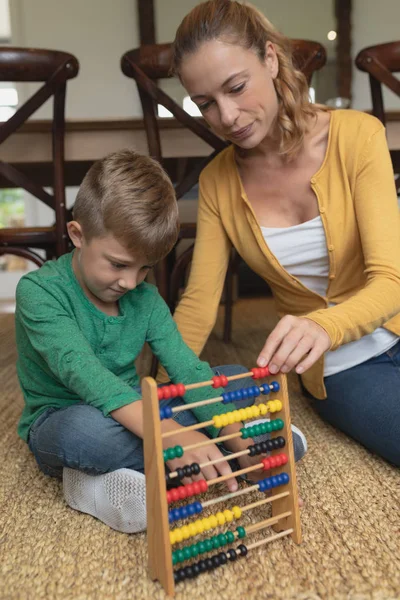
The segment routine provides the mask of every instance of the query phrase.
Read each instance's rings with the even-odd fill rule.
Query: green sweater
[[[16,336],[18,352],[17,370],[25,401],[25,405],[18,427],[18,434],[27,441],[30,427],[42,412],[51,407],[60,409],[83,401],[99,409],[106,417],[112,411],[137,400],[142,396],[131,388],[140,384],[134,363],[146,341],[166,369],[172,382],[188,383],[211,379],[213,373],[209,365],[201,361],[184,343],[167,306],[153,285],[142,283],[134,290],[125,294],[119,301],[120,315],[115,317],[106,315],[94,306],[85,295],[74,274],[72,267],[72,253],[47,263],[38,270],[24,276],[18,284],[16,296]],[[219,404],[199,408],[192,410],[200,422],[233,408]],[[191,402],[220,395],[221,391],[208,387],[186,393],[185,402]],[[210,427],[210,433],[215,436],[218,430]]]

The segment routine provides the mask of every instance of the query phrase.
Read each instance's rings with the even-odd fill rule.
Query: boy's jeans
[[[101,411],[91,406],[82,403],[59,409],[50,408],[40,415],[31,428],[29,438],[29,448],[33,453],[40,468],[45,474],[61,478],[63,467],[77,469],[93,475],[101,474],[124,468],[129,468],[140,472],[144,472],[143,440],[125,428],[111,417],[104,417]],[[227,365],[213,369],[215,374],[230,376],[249,371],[244,367],[237,365]],[[191,410],[187,410],[176,414],[174,418],[180,425],[189,426],[198,422]],[[224,391],[231,391],[255,385],[255,381],[249,377],[230,382]],[[180,406],[183,402],[180,398],[161,401],[160,406]],[[254,403],[254,398],[236,402],[239,409]]]

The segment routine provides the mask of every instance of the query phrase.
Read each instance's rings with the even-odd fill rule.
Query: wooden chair
[[[14,133],[53,95],[53,106],[52,158],[53,166],[53,194],[50,194],[41,186],[13,165],[0,160],[0,175],[10,183],[10,187],[19,187],[26,190],[55,211],[55,224],[50,227],[36,227],[6,228],[0,229],[0,255],[9,254],[25,257],[40,267],[45,261],[35,250],[45,250],[46,259],[60,256],[67,251],[68,246],[66,226],[65,190],[64,181],[64,142],[66,81],[77,76],[79,69],[79,63],[73,55],[59,51],[10,47],[0,47],[0,82],[44,82],[42,86],[5,122],[0,125],[0,145]]]
[[[386,126],[386,116],[384,106],[382,87],[384,85],[400,98],[400,80],[392,74],[396,72],[400,72],[400,41],[387,43],[368,47],[360,51],[355,59],[355,63],[358,69],[369,74],[372,103],[372,113]],[[398,194],[400,191],[400,150],[390,150],[395,175],[397,175],[396,186]]]
[[[205,125],[203,120],[191,116],[157,85],[158,80],[171,78],[172,44],[145,45],[125,53],[121,60],[121,67],[124,74],[136,81],[141,102],[149,152],[151,156],[163,164],[159,122],[157,115],[157,104],[162,105],[172,113],[176,120],[212,147],[210,155],[202,160],[178,181],[175,189],[177,201],[196,184],[202,170],[227,144],[217,136]],[[192,257],[193,244],[177,257],[176,249],[168,258],[160,263],[156,274],[157,282],[160,292],[173,311],[177,302],[183,276]],[[301,40],[293,40],[294,60],[297,67],[302,70],[310,82],[313,73],[322,67],[326,61],[326,52],[323,46],[316,42]],[[229,341],[231,336],[233,295],[233,279],[240,259],[237,253],[233,250],[228,268],[225,285],[225,308],[224,341]],[[195,239],[196,223],[182,223],[181,228],[180,239]]]

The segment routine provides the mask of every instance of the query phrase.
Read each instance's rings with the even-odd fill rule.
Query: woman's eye
[[[121,269],[125,268],[125,265],[124,264],[116,263],[111,263],[112,267],[116,269]]]
[[[211,103],[212,102],[208,102],[200,104],[199,103],[198,107],[201,112],[204,112],[210,107]]]
[[[231,89],[231,93],[237,93],[241,92],[244,88],[245,87],[245,83],[242,83],[238,85]]]

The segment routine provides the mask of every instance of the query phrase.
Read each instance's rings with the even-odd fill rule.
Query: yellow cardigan
[[[201,173],[197,234],[194,254],[188,286],[173,317],[185,341],[196,353],[200,353],[214,325],[228,263],[231,244],[235,247],[246,263],[270,285],[280,317],[286,314],[306,316],[322,326],[328,333],[332,342],[331,350],[370,333],[381,325],[400,336],[400,221],[392,167],[383,126],[376,118],[351,110],[332,111],[327,151],[323,164],[310,181],[317,198],[320,215],[324,225],[329,256],[329,283],[326,298],[311,291],[282,267],[267,246],[256,217],[242,186],[234,158],[234,147],[230,146],[216,157]],[[323,375],[323,356],[302,377],[303,383],[313,396],[322,399],[326,397]],[[328,303],[338,304],[328,309]]]

